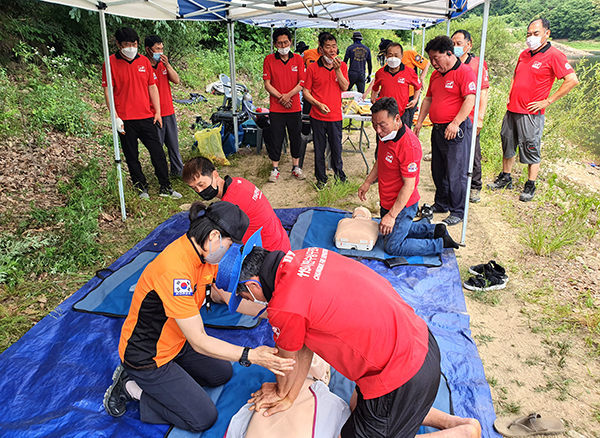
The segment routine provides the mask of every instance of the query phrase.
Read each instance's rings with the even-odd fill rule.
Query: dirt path
[[[600,260],[598,256],[599,238],[584,243],[575,259],[562,256],[538,257],[522,242],[523,229],[520,225],[520,212],[535,205],[518,202],[518,190],[500,194],[483,191],[481,203],[470,206],[466,246],[459,249],[456,253],[463,280],[468,277],[468,267],[494,259],[507,268],[510,279],[506,289],[492,293],[466,297],[473,335],[481,356],[498,416],[525,415],[532,412],[556,416],[563,420],[571,437],[600,437],[600,367],[597,356],[592,355],[581,332],[560,330],[560,321],[546,321],[542,304],[532,302],[530,297],[539,294],[556,294],[568,297],[562,300],[566,303],[576,281],[587,281],[595,304],[600,304]],[[315,206],[316,192],[311,185],[314,180],[312,149],[309,144],[304,169],[308,177],[305,182],[296,181],[290,176],[291,163],[288,155],[281,160],[282,180],[274,184],[257,175],[257,171],[245,170],[243,174],[260,186],[274,207]],[[600,188],[600,179],[597,174],[587,175],[579,163],[565,163],[554,164],[572,171],[563,173],[567,179],[578,179],[596,189]],[[344,154],[344,169],[351,180],[362,181],[366,173],[366,167],[360,154]],[[420,189],[422,201],[432,204],[434,191],[428,163],[422,164]],[[268,164],[267,157],[252,155],[245,159],[243,169],[257,169]],[[373,186],[366,206],[377,212],[377,190]],[[460,241],[461,225],[449,229],[455,240]],[[430,148],[428,142],[429,132],[425,130],[421,136],[426,153]],[[348,206],[360,204],[354,194],[345,201]],[[374,158],[374,146],[365,152],[370,165]],[[376,138],[370,129],[371,146]],[[436,215],[435,221],[443,219],[444,215]]]

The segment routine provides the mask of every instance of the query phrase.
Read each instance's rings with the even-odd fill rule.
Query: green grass
[[[343,209],[347,209],[358,205],[358,198],[355,196],[359,188],[363,181],[348,179],[344,184],[331,178],[327,186],[320,190],[316,189],[316,194],[315,201],[317,206],[324,206]]]
[[[581,41],[556,40],[560,43],[566,45],[575,49],[587,51],[600,51],[600,41],[593,40]]]

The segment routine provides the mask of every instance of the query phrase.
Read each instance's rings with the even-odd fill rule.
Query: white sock
[[[141,397],[143,391],[139,386],[134,380],[128,380],[125,384],[125,388],[126,390],[132,398],[139,401]]]

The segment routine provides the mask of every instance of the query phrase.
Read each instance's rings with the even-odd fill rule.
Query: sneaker
[[[469,273],[476,275],[484,275],[485,269],[490,270],[495,275],[507,281],[508,281],[508,277],[506,274],[505,268],[498,264],[494,260],[490,260],[487,264],[481,264],[469,267]]]
[[[292,171],[292,175],[299,180],[305,180],[306,178],[306,177],[303,173],[301,168],[299,167],[295,167]]]
[[[150,200],[150,198],[147,189],[145,189],[139,194],[139,198],[145,200]]]
[[[449,216],[442,220],[442,222],[449,226],[457,225],[458,224],[463,222],[463,219],[458,217],[451,214]]]
[[[472,203],[479,203],[481,199],[480,198],[480,190],[478,189],[471,189],[469,201]]]
[[[433,209],[430,205],[425,203],[421,206],[420,213],[420,217],[423,218],[428,219],[431,221],[433,218]]]
[[[431,208],[432,213],[446,213],[449,211],[445,209],[444,209],[438,205],[434,203],[432,207]]]
[[[317,181],[316,185],[316,189],[319,190],[323,190],[327,185],[327,181]]]
[[[535,181],[528,180],[525,184],[524,188],[522,192],[519,197],[520,201],[527,202],[531,201],[534,197],[536,188],[535,183]]]
[[[126,403],[133,399],[125,388],[126,382],[130,380],[122,364],[120,364],[115,370],[113,374],[113,381],[110,387],[105,392],[103,403],[107,413],[114,417],[121,417],[126,411]]]
[[[463,283],[463,287],[468,290],[473,291],[485,291],[505,289],[506,285],[506,280],[496,276],[490,276],[478,275],[474,277],[471,277]]]
[[[268,181],[273,183],[277,182],[280,176],[280,173],[278,169],[273,168],[270,174]]]
[[[423,161],[425,161],[430,162],[432,159],[432,154],[430,153],[423,156]]]
[[[161,189],[159,195],[162,197],[169,197],[172,199],[178,199],[182,198],[182,195],[171,188],[163,188],[165,189]]]
[[[487,184],[487,188],[493,190],[508,189],[512,189],[512,177],[508,174],[501,172],[495,180],[491,183]]]

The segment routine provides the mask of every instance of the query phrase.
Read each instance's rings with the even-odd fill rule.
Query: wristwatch
[[[240,365],[245,366],[243,367],[248,367],[252,364],[251,363],[248,358],[249,351],[252,349],[249,347],[245,347],[243,351],[242,355],[239,361]]]

